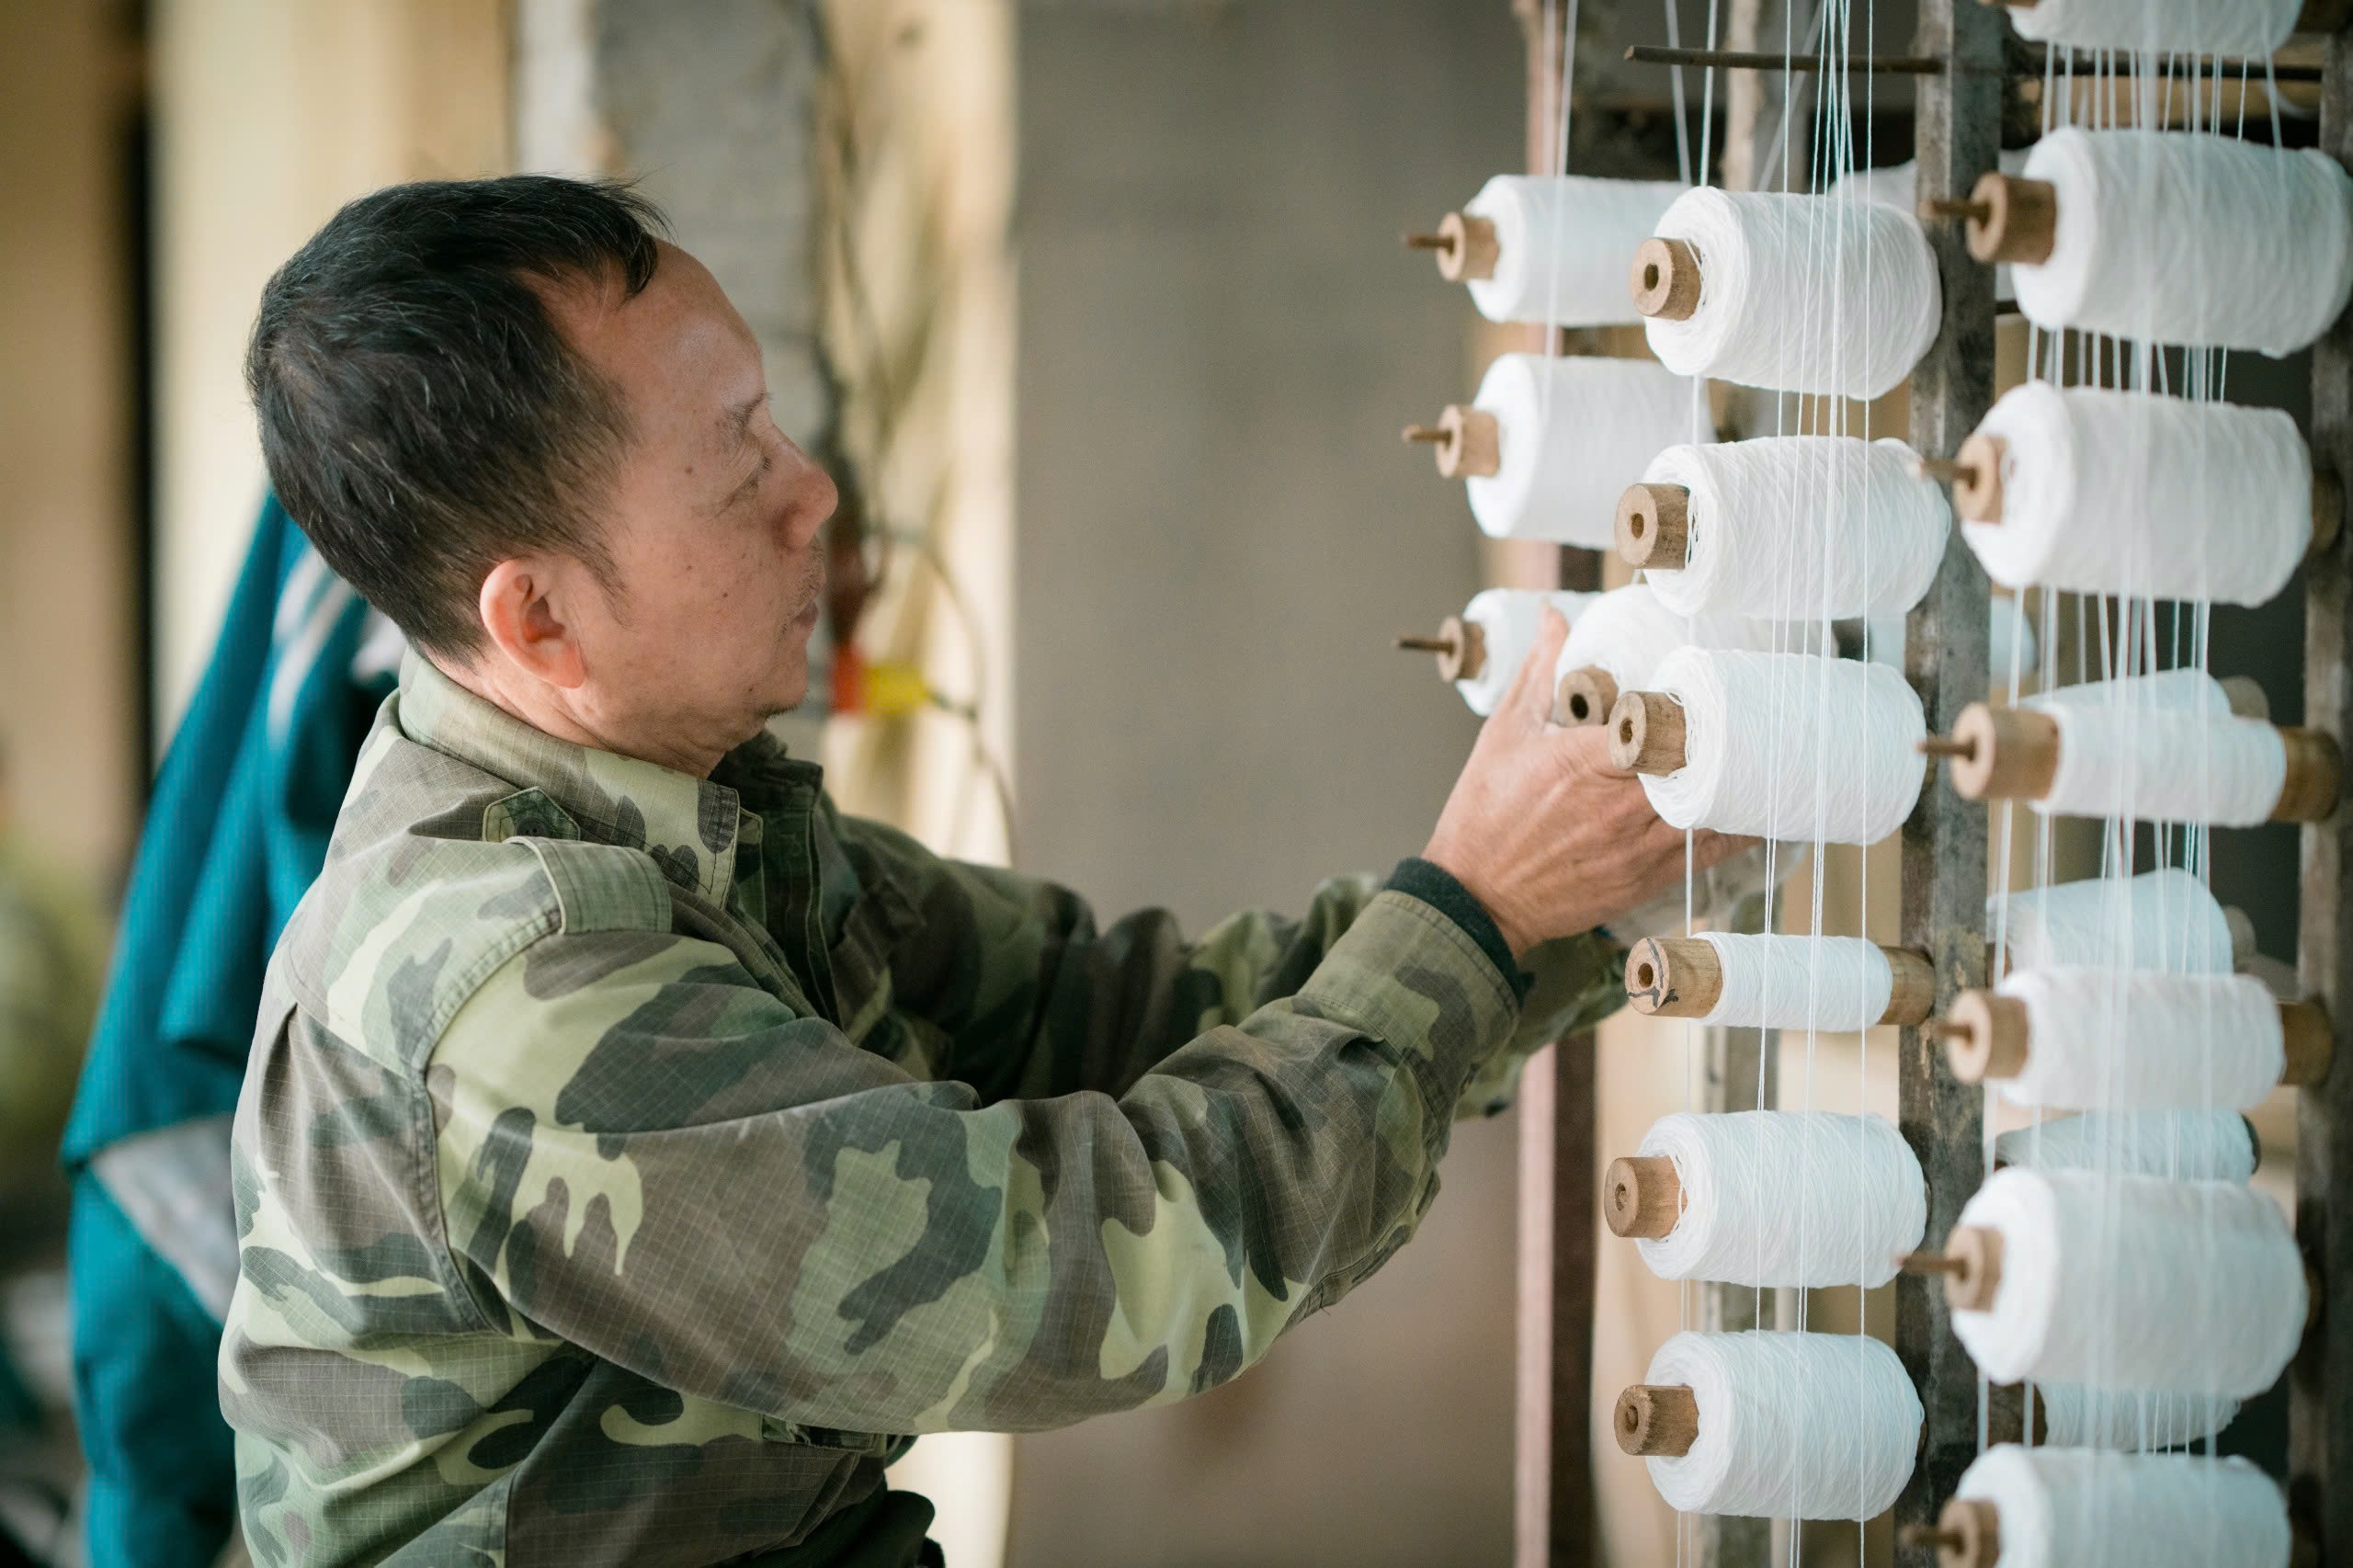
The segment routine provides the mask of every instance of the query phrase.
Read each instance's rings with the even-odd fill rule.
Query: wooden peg
[[[2334,1049],[2333,1023],[2324,1003],[2317,999],[2279,1003],[2285,1060],[2280,1083],[2298,1088],[2315,1087],[2325,1080],[2331,1069]]]
[[[1686,563],[1688,538],[1688,488],[1677,484],[1641,483],[1623,491],[1617,506],[1614,528],[1616,547],[1622,559],[1636,567],[1680,570]]]
[[[1967,244],[1972,256],[1982,263],[2041,264],[2049,260],[2053,247],[2058,213],[2056,188],[2052,183],[1994,172],[1982,176],[1973,187],[1964,210],[1957,214],[1967,219]]]
[[[1892,971],[1892,983],[1889,1004],[1877,1023],[1900,1027],[1915,1027],[1927,1020],[1934,1009],[1937,987],[1934,965],[1927,955],[1906,948],[1881,945]]]
[[[1998,523],[2002,520],[2002,466],[2007,445],[1998,437],[1973,434],[1964,441],[1955,460],[1921,458],[1919,467],[1923,475],[1952,487],[1955,510],[1970,522]]]
[[[1449,616],[1443,621],[1438,637],[1401,636],[1396,640],[1398,648],[1434,653],[1439,678],[1448,682],[1477,678],[1485,666],[1484,631],[1476,623]]]
[[[1634,256],[1629,284],[1636,311],[1644,317],[1679,321],[1690,319],[1699,306],[1703,278],[1698,255],[1686,241],[1654,236],[1643,241]]]
[[[1500,426],[1496,416],[1483,410],[1461,404],[1449,404],[1435,426],[1410,425],[1401,433],[1404,441],[1432,445],[1438,472],[1445,478],[1489,477],[1500,471]]]
[[[1685,714],[1680,703],[1663,693],[1633,691],[1622,693],[1609,714],[1611,763],[1620,769],[1653,776],[1664,776],[1680,770],[1686,760]]]
[[[2024,1001],[1986,989],[1967,989],[1957,994],[1945,1018],[1923,1026],[1930,1037],[1944,1041],[1948,1064],[1957,1080],[1973,1085],[1990,1079],[2013,1079],[2025,1070],[2030,1051],[2030,1018]]]
[[[1967,799],[2039,799],[2047,794],[2054,779],[2059,756],[2058,723],[2048,715],[2034,710],[1972,703],[1962,710],[1951,737],[1932,737],[1920,744],[1925,754],[1950,757],[1952,781],[1957,791]]]
[[[1658,1240],[1672,1234],[1682,1210],[1682,1189],[1671,1158],[1664,1156],[1635,1156],[1615,1159],[1605,1172],[1603,1186],[1603,1212],[1611,1233],[1620,1237]]]
[[[1551,720],[1556,725],[1566,727],[1587,727],[1606,723],[1620,694],[1616,680],[1605,670],[1597,666],[1583,666],[1564,674],[1558,683]]]
[[[2342,754],[2336,740],[2325,732],[2299,727],[2279,727],[2286,756],[2286,769],[2280,794],[2268,819],[2274,822],[2319,823],[2334,815],[2341,794],[2343,773]]]
[[[1935,1548],[1938,1568],[1995,1568],[2001,1554],[1998,1508],[1994,1503],[1982,1499],[1956,1497],[1946,1503],[1936,1527],[1908,1525],[1900,1533],[1900,1544],[1910,1549]]]
[[[1500,248],[1493,222],[1459,212],[1449,212],[1434,233],[1419,233],[1404,235],[1406,248],[1433,252],[1440,275],[1449,281],[1483,280],[1494,277]]]
[[[1999,1231],[1987,1227],[1960,1226],[1951,1231],[1943,1253],[1921,1251],[1904,1255],[1898,1260],[1904,1272],[1918,1275],[1943,1275],[1947,1304],[1955,1311],[1990,1311],[1999,1291],[2003,1239]]]
[[[1659,1385],[1635,1384],[1621,1392],[1613,1414],[1612,1428],[1622,1452],[1640,1457],[1680,1457],[1688,1453],[1699,1435],[1699,1415],[1694,1391],[1688,1385]]]

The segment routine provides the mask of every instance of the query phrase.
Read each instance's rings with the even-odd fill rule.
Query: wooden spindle
[[[1449,281],[1462,282],[1492,278],[1501,252],[1495,228],[1491,221],[1457,211],[1447,214],[1435,232],[1412,233],[1404,237],[1407,248],[1432,252],[1441,276]]]
[[[1686,733],[1684,711],[1680,703],[1664,693],[1633,691],[1622,693],[1609,715],[1611,761],[1620,769],[1652,776],[1664,776],[1680,770],[1686,761]]]
[[[1946,1504],[1935,1527],[1910,1524],[1899,1532],[1899,1545],[1915,1550],[1934,1548],[1938,1568],[1996,1568],[2001,1553],[1998,1507],[1994,1503],[1982,1499],[1955,1497]]]
[[[1582,666],[1565,673],[1558,681],[1551,719],[1554,724],[1564,727],[1590,727],[1606,723],[1620,694],[1616,680],[1605,670],[1597,666]]]
[[[1942,1275],[1947,1303],[1954,1311],[1989,1311],[1999,1294],[2003,1240],[1999,1231],[1983,1226],[1958,1226],[1950,1233],[1943,1252],[1920,1251],[1905,1255],[1898,1260],[1904,1273]]]
[[[1613,1414],[1612,1428],[1622,1452],[1638,1457],[1682,1457],[1689,1452],[1699,1436],[1699,1414],[1694,1391],[1688,1385],[1658,1385],[1638,1384],[1628,1387],[1620,1396]]]
[[[1701,267],[1696,252],[1686,241],[1653,236],[1639,246],[1631,268],[1630,288],[1634,307],[1643,317],[1686,321],[1697,312],[1702,291]]]
[[[1639,483],[1623,491],[1616,509],[1614,528],[1616,548],[1622,559],[1637,568],[1680,570],[1686,563],[1688,542],[1688,488],[1678,484]]]
[[[1682,1210],[1682,1188],[1671,1157],[1639,1155],[1614,1160],[1605,1172],[1602,1193],[1603,1215],[1612,1233],[1620,1237],[1658,1240],[1672,1234]]]

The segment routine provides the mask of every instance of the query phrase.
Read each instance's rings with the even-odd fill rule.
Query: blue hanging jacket
[[[398,665],[380,645],[383,624],[323,562],[274,497],[267,502],[207,670],[172,741],[157,780],[127,892],[112,970],[63,1145],[74,1185],[68,1266],[77,1420],[89,1465],[88,1558],[95,1568],[208,1568],[226,1540],[236,1512],[232,1434],[219,1413],[214,1365],[237,1258],[228,1163],[229,1129],[255,1028],[264,969],[280,930],[318,871],[363,738]]]

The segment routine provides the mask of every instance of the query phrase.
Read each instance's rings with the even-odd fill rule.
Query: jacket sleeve
[[[1512,987],[1459,926],[1423,903],[1392,891],[1366,901],[1291,994],[1202,1030],[1116,1096],[1095,1091],[983,1103],[968,1084],[919,1082],[757,988],[722,949],[657,932],[563,933],[545,937],[494,972],[450,1022],[429,1068],[448,1235],[486,1318],[504,1330],[506,1311],[666,1386],[795,1424],[872,1432],[1040,1428],[1204,1391],[1257,1360],[1280,1331],[1370,1274],[1411,1233],[1433,1196],[1455,1104],[1471,1072],[1508,1039],[1518,1009]]]

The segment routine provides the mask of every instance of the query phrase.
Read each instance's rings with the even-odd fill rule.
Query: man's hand
[[[1655,896],[1682,876],[1686,836],[1656,816],[1636,778],[1611,767],[1606,724],[1565,729],[1550,724],[1551,677],[1568,625],[1552,609],[1510,689],[1486,722],[1422,857],[1446,869],[1483,903],[1517,955],[1547,939],[1583,932]],[[1758,841],[1702,831],[1691,835],[1696,868],[1708,868]]]

